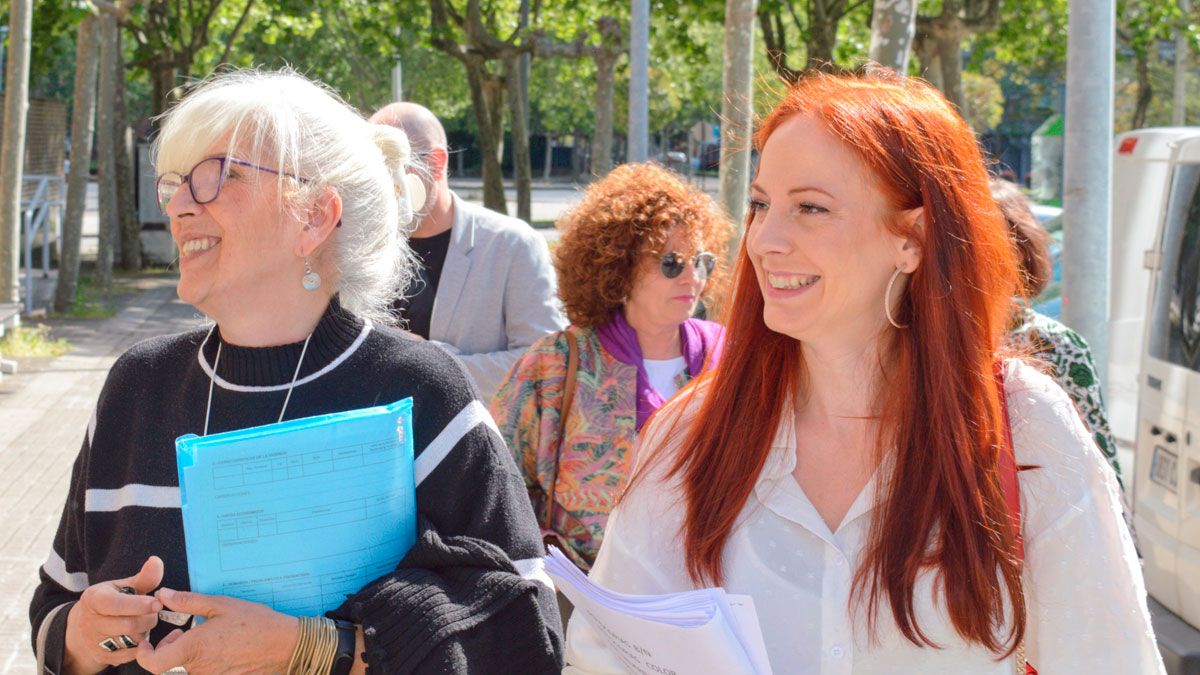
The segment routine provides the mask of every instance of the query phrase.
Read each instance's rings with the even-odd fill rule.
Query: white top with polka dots
[[[1123,520],[1115,475],[1083,426],[1067,395],[1052,381],[1025,364],[1010,360],[1006,365],[1007,392],[1017,462],[1040,467],[1019,474],[1026,567],[1024,578],[1028,609],[1027,657],[1043,674],[1072,673],[1135,675],[1164,673],[1147,612],[1145,587],[1132,542]],[[902,673],[1011,675],[1016,665],[960,638],[933,594],[932,574],[919,576],[915,603],[920,628],[943,649],[919,648],[902,637],[887,607],[879,615],[874,643],[860,611],[850,610],[851,582],[867,541],[879,476],[872,477],[835,532],[831,532],[791,474],[796,464],[793,422],[789,415],[778,429],[768,461],[725,549],[726,590],[753,596],[775,674],[874,675]],[[601,585],[625,593],[652,594],[691,589],[677,535],[684,511],[678,484],[656,467],[626,497],[610,518],[601,552],[589,576]],[[568,627],[567,674],[625,672],[584,616],[576,611]],[[689,401],[687,395],[670,403],[647,429],[642,452],[672,451],[661,444],[670,419],[682,414],[685,423],[697,406],[703,391]]]

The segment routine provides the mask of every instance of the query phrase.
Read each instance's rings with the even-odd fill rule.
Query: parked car
[[[1144,253],[1144,268],[1149,271],[1149,279],[1140,364],[1138,391],[1133,489],[1135,526],[1144,560],[1144,572],[1156,634],[1169,674],[1178,675],[1200,673],[1200,137],[1194,134],[1173,143],[1160,185],[1144,188],[1158,197],[1146,200],[1148,216],[1157,224],[1153,245]]]

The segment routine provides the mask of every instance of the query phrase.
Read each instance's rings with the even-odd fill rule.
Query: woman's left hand
[[[147,639],[139,643],[137,661],[141,667],[154,673],[160,673],[181,666],[191,675],[205,675],[209,673],[285,672],[299,636],[299,623],[296,618],[279,613],[264,605],[228,597],[178,591],[162,588],[155,595],[167,609],[206,618],[203,623],[186,632],[174,630],[154,648]]]

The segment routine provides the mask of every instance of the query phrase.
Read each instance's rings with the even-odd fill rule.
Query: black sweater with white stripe
[[[335,299],[313,333],[287,408],[287,420],[382,404],[412,396],[418,472],[429,471],[417,488],[418,540],[396,570],[366,586],[331,614],[352,620],[364,628],[367,661],[373,673],[555,673],[561,668],[562,640],[555,596],[539,566],[543,546],[521,477],[461,365],[440,348],[386,328],[374,327],[342,310]],[[206,329],[143,341],[121,356],[110,372],[73,470],[70,491],[53,545],[30,607],[34,646],[44,654],[47,672],[61,672],[68,609],[88,585],[134,575],[148,556],[159,555],[165,563],[164,587],[189,589],[174,444],[178,436],[202,431],[219,329],[205,343]],[[213,389],[209,434],[275,422],[300,359],[301,343],[277,347],[246,348],[223,344]],[[420,454],[437,439],[436,447],[451,448],[434,463]],[[135,662],[109,672],[145,673]],[[156,641],[172,627],[161,622],[151,637]]]

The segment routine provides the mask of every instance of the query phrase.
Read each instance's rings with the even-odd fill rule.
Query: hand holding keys
[[[120,649],[137,647],[138,642],[129,636],[121,634],[114,638],[110,637],[100,642],[100,646],[107,651],[114,652]],[[165,622],[178,627],[185,627],[192,618],[192,615],[164,609],[158,612],[158,619]],[[137,595],[136,590],[129,586],[118,586],[117,591],[122,594],[129,595]]]

